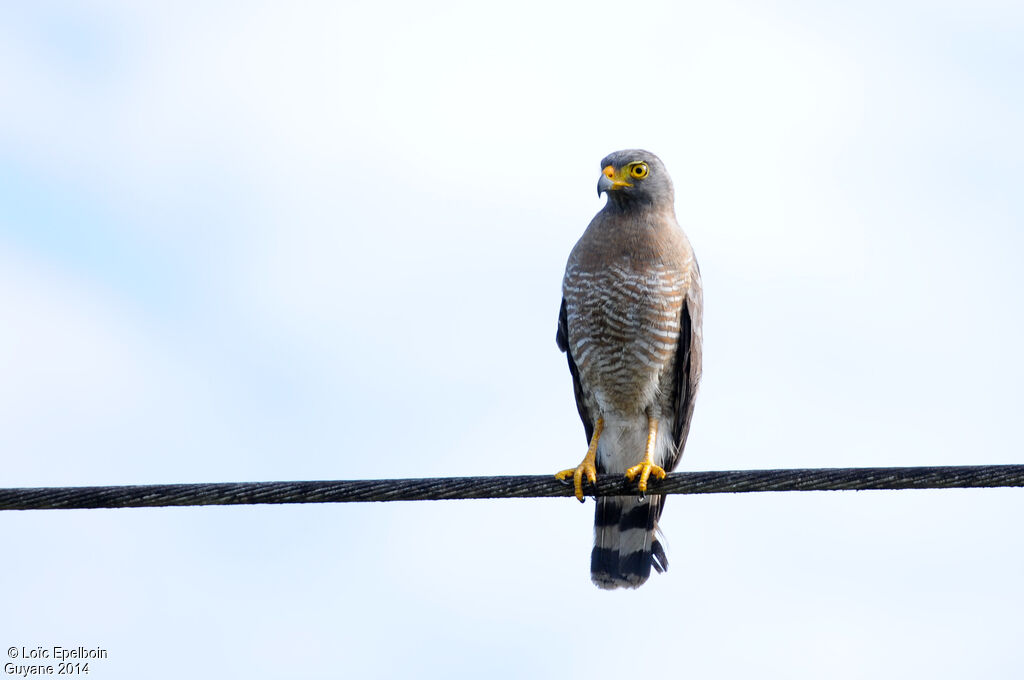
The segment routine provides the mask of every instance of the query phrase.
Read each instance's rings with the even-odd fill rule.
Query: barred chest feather
[[[580,381],[600,413],[626,416],[640,413],[660,399],[664,374],[671,374],[680,332],[680,315],[688,282],[688,267],[653,262],[640,267],[626,258],[595,269],[586,268],[570,261],[563,284],[563,293],[566,303],[570,350],[580,372]]]

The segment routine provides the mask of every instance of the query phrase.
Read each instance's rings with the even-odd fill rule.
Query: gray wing
[[[588,445],[592,437],[594,428],[594,422],[585,405],[583,390],[579,376],[579,372],[571,353],[568,342],[568,326],[566,300],[562,298],[556,334],[556,343],[559,349],[566,353],[569,369],[572,377],[577,408],[579,415],[584,426]]]
[[[687,292],[681,312],[680,335],[677,347],[675,366],[675,390],[673,396],[673,412],[675,416],[673,427],[673,437],[676,447],[676,454],[669,463],[668,469],[674,469],[683,452],[691,423],[696,395],[702,370],[702,290],[699,269],[695,265],[694,274]]]

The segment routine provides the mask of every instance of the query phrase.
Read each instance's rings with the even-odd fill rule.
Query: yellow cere
[[[620,189],[624,187],[632,187],[633,185],[626,181],[625,178],[629,173],[629,166],[627,166],[617,173],[613,165],[609,165],[604,167],[602,171],[605,176],[613,182],[611,189]]]

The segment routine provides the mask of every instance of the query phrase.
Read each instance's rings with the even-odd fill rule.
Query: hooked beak
[[[608,165],[603,170],[597,186],[598,196],[605,192],[609,191],[618,190],[627,187],[633,186],[621,178],[621,169],[618,175],[612,165]]]

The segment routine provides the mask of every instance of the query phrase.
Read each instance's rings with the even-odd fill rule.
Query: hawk
[[[622,474],[637,482],[639,497],[603,497],[596,500],[594,545],[591,558],[591,579],[600,588],[638,587],[648,579],[652,568],[662,573],[668,566],[667,554],[655,534],[666,497],[645,495],[650,475],[660,478],[676,467],[686,442],[701,372],[702,287],[699,270],[691,245],[675,218],[673,184],[660,158],[645,150],[622,150],[603,158],[597,194],[607,193],[607,201],[572,250],[565,269],[556,341],[567,357],[579,413],[589,445],[581,464],[556,474],[561,480],[572,478],[576,497],[582,502],[584,481],[596,483],[596,474]]]

